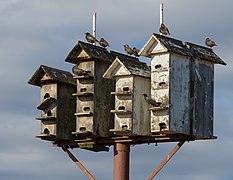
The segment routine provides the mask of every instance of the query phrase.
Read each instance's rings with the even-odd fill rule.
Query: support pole
[[[77,166],[78,166],[83,173],[90,179],[88,180],[95,180],[94,178],[88,171],[79,161],[67,148],[63,146],[62,149],[69,157],[76,165]]]
[[[130,143],[115,143],[114,146],[114,180],[129,180],[129,166],[130,148]]]
[[[161,24],[164,22],[163,15],[163,3],[161,3],[160,6],[160,26],[161,28]],[[159,34],[162,35],[162,33]]]
[[[181,147],[185,142],[186,141],[180,141],[170,152],[166,157],[160,164],[147,178],[147,180],[152,180],[159,172],[165,165],[173,156]]]
[[[96,11],[93,15],[93,35],[96,39]],[[96,45],[96,42],[94,42],[93,45]]]

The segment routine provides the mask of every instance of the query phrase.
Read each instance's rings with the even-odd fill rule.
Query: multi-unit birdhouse
[[[151,97],[154,101],[159,102],[159,106],[152,107],[150,108],[151,114],[151,129],[152,133],[160,133],[161,131],[169,133],[182,133],[200,137],[213,138],[213,108],[214,86],[214,64],[226,64],[213,51],[212,49],[190,43],[183,44],[182,41],[156,34],[153,34],[144,46],[140,52],[140,55],[151,58]]]
[[[130,57],[116,52],[111,52],[116,59],[114,61],[104,74],[104,78],[113,79],[116,81],[115,91],[110,93],[115,96],[115,109],[110,110],[114,115],[114,129],[111,130],[118,134],[125,134],[126,132],[130,134],[143,135],[150,135],[150,113],[147,107],[148,105],[144,99],[143,94],[150,94],[150,70],[148,66],[144,63],[140,62],[137,58]]]
[[[75,119],[74,115],[75,111],[75,99],[71,94],[75,92],[76,86],[76,82],[73,78],[72,74],[68,72],[60,70],[47,66],[41,65],[34,74],[31,78],[28,83],[37,86],[41,87],[40,96],[40,102],[36,109],[40,110],[40,117],[36,118],[36,119],[41,121],[41,129],[40,133],[38,137],[46,139],[52,138],[53,139],[65,139],[69,140],[72,139],[72,132],[75,131]]]
[[[104,48],[90,44],[85,43],[79,41],[71,51],[68,55],[65,61],[75,64],[73,69],[74,77],[77,81],[76,93],[72,94],[76,97],[76,129],[73,134],[90,134],[96,136],[106,137],[110,135],[109,130],[113,128],[113,114],[109,111],[114,108],[114,97],[110,96],[110,94],[114,89],[114,81],[105,79],[102,76],[114,59],[112,55]]]

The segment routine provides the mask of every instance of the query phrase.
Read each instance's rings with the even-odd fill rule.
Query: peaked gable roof
[[[74,79],[72,74],[66,71],[61,70],[54,68],[43,65],[41,65],[36,71],[34,74],[28,82],[30,84],[38,86],[42,86],[40,85],[46,82],[58,82],[67,84],[76,85],[76,83],[75,79]],[[46,78],[43,77],[46,75]]]
[[[110,66],[106,71],[103,76],[105,78],[111,79],[115,77],[113,76],[126,75],[134,75],[139,76],[146,77],[150,78],[150,69],[146,64],[146,63],[141,62],[136,58],[124,58],[124,56],[116,56],[116,58]],[[117,73],[117,71],[121,71],[121,73]]]
[[[211,48],[204,47],[202,46],[187,42],[184,43],[180,40],[179,40],[161,35],[154,33],[147,42],[142,49],[139,54],[143,56],[149,57],[153,54],[160,53],[152,50],[156,47],[156,43],[161,45],[164,49],[161,51],[160,49],[160,52],[169,52],[180,54],[186,56],[195,57],[209,61],[213,63],[216,63],[226,65],[226,63],[219,57],[215,54]]]
[[[115,59],[112,56],[106,49],[99,46],[94,45],[80,41],[77,41],[79,42],[75,45],[66,58],[65,61],[68,62],[76,64],[78,60],[89,59],[96,59],[109,62],[111,62]]]

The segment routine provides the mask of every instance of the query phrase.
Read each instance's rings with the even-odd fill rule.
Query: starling
[[[100,46],[104,47],[108,47],[106,46],[110,47],[109,46],[108,42],[103,38],[101,38],[99,42]]]
[[[45,134],[50,134],[50,132],[46,127],[43,132]]]
[[[206,46],[210,47],[211,49],[213,46],[217,46],[214,41],[209,38],[206,38],[205,42]]]
[[[143,94],[145,101],[148,103],[149,107],[159,107],[161,104],[161,102],[157,102],[154,100],[150,98],[149,98],[147,94]]]
[[[91,74],[90,73],[90,71],[87,71],[80,68],[76,65],[72,68],[73,75],[74,74],[78,76],[87,75]]]
[[[88,32],[84,34],[86,34],[86,40],[91,43],[99,42],[98,41],[93,35]]]
[[[168,29],[165,25],[165,24],[162,23],[159,29],[159,32],[163,34],[161,35],[170,35],[170,33]]]
[[[141,56],[139,54],[140,50],[135,47],[133,48],[134,54],[137,58],[138,57]]]
[[[134,54],[134,51],[130,48],[128,44],[125,44],[124,47],[125,52],[130,55]]]

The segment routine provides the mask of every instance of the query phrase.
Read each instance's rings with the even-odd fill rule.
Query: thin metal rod
[[[96,37],[96,11],[93,15],[93,36]],[[96,45],[96,41],[95,43],[92,44],[95,45]]]
[[[164,21],[163,14],[163,3],[161,3],[160,6],[160,27],[161,25]],[[162,33],[159,34],[162,35]]]
[[[129,180],[129,166],[130,148],[130,143],[115,143],[114,146],[114,175],[113,179],[116,180]]]
[[[90,180],[95,180],[95,179],[88,171],[79,161],[67,148],[63,146],[62,149],[69,157],[80,169],[89,179]]]
[[[164,22],[163,15],[163,3],[161,3],[160,6],[160,25]]]
[[[159,172],[165,165],[173,156],[181,147],[185,142],[186,141],[180,141],[170,152],[166,157],[160,164],[147,178],[147,180],[152,180]]]

